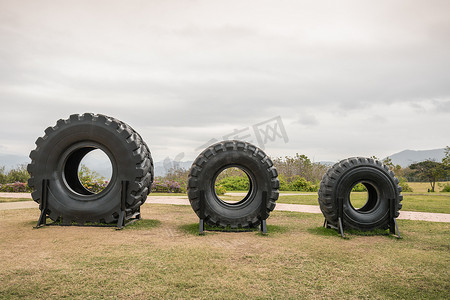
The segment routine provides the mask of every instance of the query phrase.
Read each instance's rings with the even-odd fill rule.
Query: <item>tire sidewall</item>
[[[372,165],[364,165],[360,164],[349,169],[343,174],[335,186],[335,191],[334,199],[336,200],[335,207],[339,207],[337,199],[341,197],[343,200],[343,206],[344,222],[346,225],[356,229],[366,229],[383,228],[387,226],[389,222],[390,199],[397,200],[398,194],[395,188],[396,185],[391,175],[380,167]],[[350,198],[350,194],[353,187],[360,182],[364,182],[369,184],[375,188],[377,195],[377,201],[374,207],[368,211],[361,211],[356,209],[351,205]]]
[[[218,153],[207,161],[204,166],[198,177],[199,184],[198,189],[205,191],[205,212],[207,216],[211,216],[217,223],[234,224],[245,224],[252,220],[255,216],[258,216],[261,209],[262,197],[263,191],[270,193],[272,189],[271,182],[271,175],[257,157],[253,156],[252,153],[241,151],[233,150]],[[215,180],[221,171],[230,167],[238,167],[248,174],[251,184],[251,188],[247,199],[236,204],[228,204],[221,200],[215,192]]]
[[[40,157],[36,159],[36,164],[40,167],[35,171],[37,180],[49,179],[48,205],[50,210],[55,210],[63,215],[68,215],[76,219],[90,219],[94,220],[117,212],[120,207],[121,181],[135,177],[135,162],[131,159],[130,150],[126,146],[126,141],[122,139],[114,128],[100,122],[81,120],[59,129],[49,136],[40,150]],[[64,174],[64,166],[71,153],[80,147],[95,147],[106,153],[110,160],[113,168],[112,176],[107,188],[100,193],[87,196],[74,192],[65,181]]]

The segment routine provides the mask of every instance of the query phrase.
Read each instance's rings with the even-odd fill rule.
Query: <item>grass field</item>
[[[434,193],[427,194],[405,193],[403,197],[402,205],[403,204],[402,210],[407,211],[431,212],[438,213],[450,213],[450,194],[432,194]],[[290,196],[280,196],[278,203],[300,204],[309,205],[318,205],[317,193],[312,193],[308,195]],[[367,197],[365,192],[360,192],[358,193],[351,193],[356,195],[356,205],[363,205]]]
[[[431,188],[431,187],[430,183],[426,182],[408,182],[408,185],[412,188],[414,193],[427,193],[429,188],[430,190]],[[435,192],[438,193],[442,190],[443,186],[447,184],[450,184],[450,182],[437,182],[435,188]]]
[[[0,197],[0,203],[7,202],[15,202],[26,201],[30,201],[33,199],[27,198],[12,198],[4,197]]]
[[[450,258],[450,224],[402,220],[398,221],[403,238],[399,240],[386,235],[369,236],[350,234],[347,240],[342,240],[334,230],[322,228],[323,216],[316,214],[273,212],[268,220],[269,236],[263,236],[256,232],[225,233],[221,232],[207,232],[205,236],[196,235],[197,219],[190,206],[158,205],[145,204],[142,208],[143,220],[121,231],[110,228],[78,227],[50,227],[31,229],[38,217],[37,209],[0,211],[0,258],[2,262],[0,294],[1,299],[67,298],[71,299],[128,298],[146,299],[150,298],[269,299],[301,298],[308,299],[328,298],[365,299],[399,298],[404,299],[447,299],[450,288],[449,262]]]
[[[417,193],[403,193],[404,198],[402,202],[403,205],[402,210],[407,211],[431,212],[438,213],[450,213],[450,193],[427,193],[423,194]],[[293,195],[285,196],[281,194],[277,202],[278,203],[298,204],[307,205],[318,205],[318,197],[317,193],[299,193],[299,195]],[[364,192],[352,192],[352,204],[356,207],[361,207],[367,199],[367,194]],[[234,196],[222,196],[221,198],[225,200],[237,201],[243,198],[242,197]]]

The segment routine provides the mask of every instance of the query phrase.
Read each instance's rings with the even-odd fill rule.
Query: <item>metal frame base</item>
[[[394,236],[398,239],[402,239],[399,230],[395,215],[396,208],[395,205],[395,199],[389,199],[389,213],[390,217],[389,226],[389,230],[390,234]],[[332,228],[338,230],[338,231],[341,236],[341,237],[345,239],[346,237],[344,233],[343,218],[343,198],[340,197],[336,200],[338,200],[338,218],[337,227],[330,224],[329,224],[327,220],[325,219],[323,226],[323,227],[328,228]]]
[[[263,191],[262,195],[262,199],[260,207],[260,213],[258,218],[261,222],[259,227],[262,234],[267,234],[267,221],[268,216],[266,211],[267,203],[267,192]],[[199,235],[204,235],[205,231],[207,231],[205,228],[205,218],[206,220],[205,211],[205,194],[204,190],[200,190],[199,195],[200,199],[199,218]],[[253,230],[234,230],[230,229],[232,230],[222,231],[223,232],[248,232]]]
[[[41,202],[39,206],[41,213],[36,226],[33,228],[37,229],[46,226],[69,226],[92,227],[116,227],[117,230],[121,230],[126,226],[131,224],[141,219],[140,206],[138,211],[131,215],[127,216],[126,211],[126,198],[129,182],[127,181],[122,181],[121,183],[122,187],[121,192],[121,209],[117,223],[118,224],[90,224],[78,223],[66,222],[62,216],[60,221],[55,221],[51,223],[47,223],[48,213],[47,215],[48,205],[48,196],[49,180],[45,178],[42,182]]]

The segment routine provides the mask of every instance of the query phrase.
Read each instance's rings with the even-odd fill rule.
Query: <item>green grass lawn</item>
[[[0,259],[2,263],[0,293],[0,299],[150,299],[340,299],[447,299],[450,288],[450,275],[448,271],[450,258],[450,224],[402,220],[398,222],[403,239],[399,240],[385,234],[369,236],[348,232],[348,239],[342,239],[335,230],[322,228],[322,215],[290,212],[272,212],[268,221],[269,233],[266,237],[256,232],[207,232],[203,237],[197,234],[197,217],[189,206],[161,205],[145,204],[142,208],[143,221],[121,231],[112,228],[82,227],[47,227],[32,230],[38,216],[37,210],[29,209],[0,212]]]
[[[13,202],[28,201],[32,201],[32,199],[28,198],[12,198],[4,197],[0,197],[0,203],[7,202]]]
[[[402,210],[407,211],[432,212],[437,213],[450,213],[450,195],[440,194],[424,194],[407,193],[403,194],[404,198],[402,202],[403,206]],[[280,196],[278,203],[300,204],[309,205],[318,205],[318,195],[311,193],[310,195],[288,196]],[[365,203],[366,195],[365,191],[358,193],[353,193],[356,197],[355,205],[361,206]]]
[[[402,210],[407,211],[429,212],[440,213],[450,213],[450,193],[403,193],[404,199],[402,202],[403,206]],[[295,192],[281,192],[277,203],[299,204],[308,205],[318,205],[318,198],[317,193]],[[357,206],[361,206],[365,203],[366,197],[366,192],[354,192],[352,195],[352,203]],[[151,193],[148,197],[165,196],[170,196],[187,197],[186,193]],[[0,202],[32,201],[31,199],[21,198],[0,198]],[[243,198],[239,196],[219,196],[226,201],[238,201]],[[290,194],[295,193],[300,195],[294,195],[284,196],[283,193],[288,193]]]

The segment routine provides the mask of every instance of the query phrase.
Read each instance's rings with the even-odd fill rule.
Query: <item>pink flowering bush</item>
[[[182,193],[186,192],[181,186],[179,182],[171,180],[161,180],[155,179],[152,185],[152,192],[154,192],[159,193],[157,192],[166,193]]]
[[[94,181],[84,180],[82,183],[85,188],[90,191],[97,194],[98,193],[105,189],[109,182],[104,180]]]
[[[27,183],[19,182],[13,182],[15,183],[0,184],[0,192],[4,192],[21,193],[25,193],[32,192],[32,190],[28,185]]]

